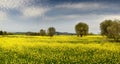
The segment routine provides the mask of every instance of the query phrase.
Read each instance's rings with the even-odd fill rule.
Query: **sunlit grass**
[[[59,36],[54,36],[53,38],[46,36],[30,36],[18,35],[15,35],[11,36],[0,36],[0,63],[3,64],[42,64],[40,63],[47,64],[70,64],[68,63],[75,64],[88,64],[92,63],[104,64],[102,63],[111,64],[119,64],[120,62],[120,44],[118,43],[112,42],[108,42],[106,39],[106,37],[100,36],[85,36],[81,38],[82,37],[70,36],[63,36],[65,35]]]

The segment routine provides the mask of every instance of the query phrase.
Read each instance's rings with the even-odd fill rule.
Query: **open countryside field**
[[[0,64],[97,64],[95,63],[102,64],[120,64],[120,44],[115,42],[108,42],[106,38],[107,37],[99,36],[87,36],[80,38],[82,37],[70,36],[54,36],[53,38],[46,36],[34,36],[16,35],[10,35],[6,36],[0,36]]]

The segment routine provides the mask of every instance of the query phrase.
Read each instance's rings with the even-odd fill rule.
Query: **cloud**
[[[8,30],[14,29],[15,31],[20,30],[15,28],[17,27],[21,27],[20,31],[29,30],[33,30],[34,32],[34,29],[37,30],[41,28],[41,27],[44,28],[46,27],[47,28],[50,26],[55,26],[56,28],[57,29],[61,31],[75,32],[74,29],[75,24],[77,24],[79,22],[84,22],[88,24],[89,24],[90,28],[90,32],[98,33],[99,31],[99,23],[105,20],[106,19],[120,19],[120,12],[119,4],[113,3],[96,2],[89,1],[75,0],[76,1],[69,0],[69,2],[65,0],[66,1],[61,0],[57,1],[57,0],[38,0],[0,0],[0,21],[3,21],[7,19],[7,21],[5,22],[0,22],[1,23],[3,23],[0,25],[4,25],[4,27],[8,28]],[[32,28],[31,25],[37,27]],[[22,28],[25,27],[25,29]]]
[[[30,0],[0,0],[0,8],[7,8],[5,9],[13,8],[17,8],[24,7],[24,6],[29,4]]]
[[[93,2],[80,2],[78,3],[74,3],[70,4],[72,3],[68,3],[57,5],[56,4],[55,8],[62,8],[67,9],[65,8],[70,9],[77,9],[89,11],[90,10],[100,10],[107,9],[111,9],[110,7],[112,7],[112,9],[115,9],[119,10],[117,9],[119,8],[117,4],[112,4],[114,3],[110,4],[112,3],[107,3]]]
[[[8,16],[6,12],[0,11],[0,21],[6,20]]]
[[[36,17],[44,15],[49,9],[40,7],[26,7],[28,8],[23,8],[25,9],[21,10],[23,14],[24,17]]]
[[[12,17],[13,17],[17,14],[18,14],[20,15],[16,17],[21,18],[27,18],[25,17],[29,18],[34,17],[39,17],[43,15],[44,15],[44,12],[45,14],[48,10],[49,9],[38,6],[35,6],[34,0],[0,0],[0,10],[3,11],[5,11],[3,12]],[[12,12],[12,16],[11,14]]]
[[[66,20],[64,19],[69,20],[76,20],[74,19],[79,20],[88,20],[86,21],[91,20],[98,18],[96,19],[101,18],[101,15],[93,14],[70,14],[68,15],[62,15],[50,16],[46,16],[45,19],[49,20],[53,20],[57,19]]]
[[[81,3],[72,3],[74,4],[69,3],[60,5],[56,5],[55,8],[62,8],[75,9],[84,9],[82,10],[95,9],[106,8],[108,7],[104,5],[103,7],[103,4],[99,3],[95,3],[87,2],[83,2]]]
[[[99,24],[103,21],[107,19],[112,19],[110,20],[119,19],[120,21],[120,14],[117,15],[113,14],[99,14],[101,15],[95,14],[82,14],[84,15],[76,14],[73,14],[69,15],[64,15],[52,16],[48,16],[43,20],[46,22],[50,21],[48,22],[51,23],[55,24],[56,22],[57,26],[55,25],[59,30],[63,30],[67,32],[67,31],[72,32],[74,32],[74,27],[77,23],[82,22],[84,22],[88,24],[89,26],[89,32],[92,32],[98,34],[96,33],[100,33],[100,31]],[[69,27],[69,29],[65,29],[65,30],[61,28],[65,28],[63,27]],[[62,27],[59,27],[60,26]]]
[[[113,20],[117,19],[120,20],[120,15],[117,15],[114,14],[110,15],[102,15],[105,17],[102,19],[109,19]]]

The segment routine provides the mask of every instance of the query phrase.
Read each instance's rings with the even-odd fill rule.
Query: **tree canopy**
[[[88,30],[89,28],[87,24],[82,22],[78,23],[75,27],[75,29],[77,36],[81,36],[82,38],[83,35],[87,35],[88,34]]]
[[[100,24],[101,32],[102,35],[106,35],[108,38],[112,38],[116,41],[119,41],[120,37],[120,20],[106,20],[104,21]]]
[[[56,31],[54,27],[49,27],[48,30],[48,36],[53,37]]]
[[[40,31],[40,35],[43,36],[47,35],[46,34],[45,30],[41,29]]]

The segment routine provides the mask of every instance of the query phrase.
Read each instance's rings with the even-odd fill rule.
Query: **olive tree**
[[[119,22],[115,21],[114,21],[112,25],[108,27],[107,31],[108,29],[108,37],[114,38],[115,41],[119,41],[120,37],[120,20]]]
[[[87,24],[82,22],[78,23],[76,26],[75,24],[75,29],[77,36],[81,36],[82,38],[83,35],[87,35],[88,34],[88,30],[89,28]]]
[[[103,21],[100,25],[101,30],[101,34],[105,35],[109,38],[113,38],[115,42],[116,41],[119,41],[120,37],[120,21],[118,20],[113,20],[115,21],[110,20],[107,20]]]
[[[106,20],[100,23],[100,25],[101,35],[108,35],[108,30],[107,30],[109,26],[111,26],[113,21],[111,20]]]
[[[46,34],[45,30],[41,29],[40,31],[40,35],[43,36],[47,35]]]
[[[48,36],[53,37],[56,31],[54,27],[49,27],[48,30]]]

